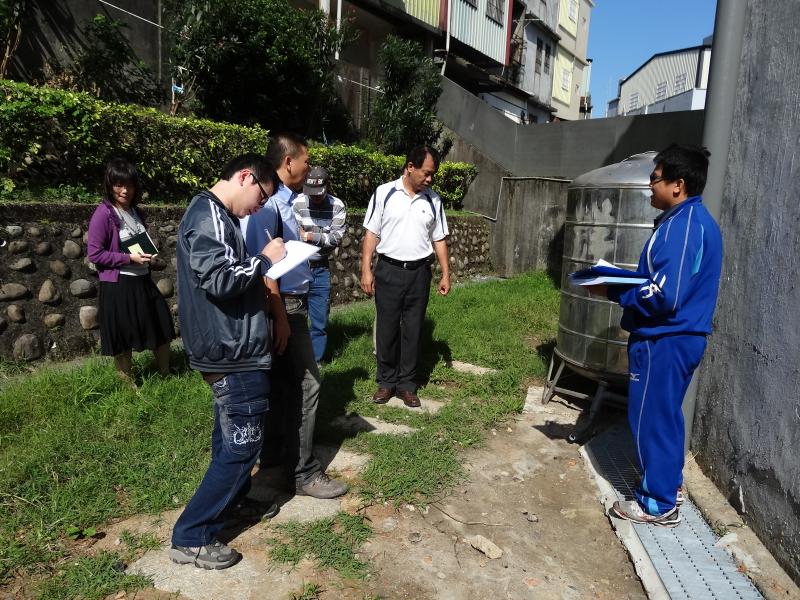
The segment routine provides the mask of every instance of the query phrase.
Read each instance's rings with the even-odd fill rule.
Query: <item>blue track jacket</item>
[[[702,203],[702,196],[693,196],[664,212],[655,222],[655,230],[642,252],[637,271],[648,275],[650,281],[634,287],[610,286],[607,298],[620,304],[624,309],[621,324],[623,329],[644,337],[653,337],[668,334],[710,334],[712,327],[712,320],[718,293],[722,259],[722,239],[719,227]]]

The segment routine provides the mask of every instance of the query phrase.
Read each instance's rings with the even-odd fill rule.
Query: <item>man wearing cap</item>
[[[345,231],[346,209],[342,201],[328,193],[329,174],[323,167],[316,166],[311,169],[303,184],[303,194],[297,197],[293,204],[295,216],[300,226],[300,240],[320,247],[319,251],[310,257],[311,279],[308,294],[308,310],[311,327],[310,334],[316,362],[320,363],[325,352],[327,339],[326,329],[329,313],[329,305],[331,284],[329,266],[329,257],[342,240]]]
[[[439,165],[439,152],[428,146],[418,146],[409,152],[401,178],[378,187],[370,200],[364,222],[365,235],[362,247],[361,270],[361,286],[364,292],[375,296],[377,322],[376,345],[378,389],[373,396],[374,403],[385,404],[395,393],[408,407],[420,407],[420,401],[416,393],[417,385],[415,381],[419,341],[429,296],[432,277],[431,266],[435,256],[443,272],[437,289],[440,294],[447,295],[451,286],[446,238],[449,234],[441,198],[430,187]],[[373,273],[372,256],[377,249],[378,259]]]
[[[265,278],[269,293],[276,357],[274,365],[272,405],[266,424],[266,432],[260,459],[261,468],[283,465],[289,469],[290,488],[296,495],[307,495],[319,498],[333,498],[343,495],[349,489],[344,482],[328,477],[313,452],[313,439],[320,388],[320,372],[314,357],[308,326],[308,293],[312,273],[306,262],[277,280]],[[263,241],[279,237],[287,241],[299,239],[300,231],[292,206],[309,172],[307,143],[304,138],[292,133],[282,133],[271,136],[266,158],[273,165],[281,182],[262,210],[241,223],[248,252],[255,253]]]

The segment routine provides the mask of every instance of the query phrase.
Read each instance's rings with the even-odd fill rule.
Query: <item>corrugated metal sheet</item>
[[[487,17],[487,6],[488,0],[452,0],[451,35],[460,41],[470,46],[501,64],[505,63],[507,46],[508,30],[508,12],[511,8],[509,0],[501,0],[503,8],[502,24]]]
[[[385,3],[403,11],[421,21],[433,27],[439,27],[439,19],[441,7],[441,0],[384,0]]]
[[[640,70],[622,84],[620,92],[620,114],[626,114],[631,110],[657,102],[692,89],[696,82],[698,62],[701,50],[697,49],[692,49],[684,52],[674,53],[654,58]],[[636,98],[636,102],[632,104],[632,98]]]

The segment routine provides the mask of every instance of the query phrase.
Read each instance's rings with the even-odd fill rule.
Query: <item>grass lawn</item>
[[[43,581],[37,592],[43,598],[100,598],[112,592],[144,585],[141,578],[128,577],[118,568],[153,541],[128,539],[118,554],[80,555],[72,538],[99,533],[110,520],[138,513],[154,513],[184,504],[193,493],[208,463],[212,419],[209,392],[197,373],[186,371],[165,379],[150,374],[152,355],[143,352],[136,363],[142,379],[138,394],[120,382],[108,361],[92,359],[73,369],[45,368],[31,375],[20,375],[17,365],[0,367],[0,585],[21,579]],[[322,395],[317,420],[317,439],[371,454],[358,489],[366,500],[425,503],[441,495],[462,476],[459,450],[481,443],[488,426],[521,409],[528,382],[545,377],[545,355],[555,335],[559,294],[548,276],[537,272],[510,280],[458,286],[445,298],[434,295],[429,306],[419,370],[422,398],[446,400],[446,406],[434,416],[372,405],[375,365],[371,344],[372,306],[361,305],[333,313],[329,330],[332,359],[323,371]],[[287,542],[273,545],[273,559],[290,562],[306,554],[357,577],[364,572],[362,566],[349,560],[347,548],[357,546],[370,532],[343,513],[320,530],[339,531],[340,546],[321,543],[319,528],[288,528],[276,533]],[[417,430],[406,436],[378,436],[363,434],[348,438],[327,425],[336,416],[355,412],[409,425]],[[481,377],[459,373],[444,365],[450,358],[497,369],[497,373]]]

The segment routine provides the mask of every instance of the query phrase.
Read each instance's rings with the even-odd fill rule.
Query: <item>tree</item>
[[[169,28],[175,32],[171,57],[174,82],[178,91],[173,102],[172,114],[188,107],[203,116],[243,124],[257,123],[271,129],[292,129],[311,136],[317,136],[339,116],[336,106],[338,100],[333,83],[333,55],[345,40],[345,35],[338,33],[321,11],[295,9],[285,0],[230,0],[224,3],[207,0],[174,1],[167,6]],[[326,129],[328,137],[334,133]]]
[[[11,60],[19,44],[21,36],[23,18],[27,8],[27,0],[0,0],[0,45],[2,45],[0,59],[0,79],[4,78]]]
[[[425,144],[445,146],[438,149],[444,154],[449,147],[449,140],[440,141],[443,127],[435,117],[435,107],[442,90],[440,74],[430,58],[425,56],[421,44],[390,35],[381,47],[378,58],[384,72],[384,79],[381,88],[383,93],[377,96],[369,130],[370,138],[379,148],[388,153],[403,154],[416,145]]]
[[[84,28],[84,46],[69,65],[51,65],[52,74],[47,78],[46,85],[57,88],[88,92],[103,100],[154,106],[159,105],[163,100],[164,95],[158,83],[145,63],[138,58],[124,37],[122,30],[127,25],[98,13]]]

